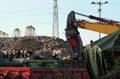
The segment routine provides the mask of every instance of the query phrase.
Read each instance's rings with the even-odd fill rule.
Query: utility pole
[[[60,37],[59,36],[59,28],[58,15],[58,7],[57,0],[54,0],[53,9],[53,23],[52,36],[56,38]]]
[[[91,4],[95,4],[99,5],[98,11],[99,15],[99,18],[101,18],[101,11],[102,11],[101,7],[103,4],[107,4],[109,2],[107,1],[104,2],[100,1],[98,2],[91,2]],[[101,33],[99,33],[99,40],[101,37]],[[99,22],[100,24],[100,21]]]

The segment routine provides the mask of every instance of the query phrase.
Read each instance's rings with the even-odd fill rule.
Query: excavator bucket
[[[71,11],[68,16],[67,19],[67,25],[65,31],[66,31],[66,35],[68,47],[69,51],[70,51],[71,57],[76,58],[80,58],[81,59],[82,58],[83,48],[81,37],[78,35],[80,34],[77,28],[74,23],[76,22],[75,13],[74,11]]]

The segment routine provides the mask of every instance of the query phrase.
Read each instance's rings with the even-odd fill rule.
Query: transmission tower
[[[53,23],[52,36],[56,38],[60,37],[59,36],[59,28],[58,15],[58,7],[57,0],[54,0],[53,9]]]

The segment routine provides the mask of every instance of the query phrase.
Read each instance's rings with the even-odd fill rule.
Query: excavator
[[[87,15],[83,14],[73,11],[71,11],[68,15],[67,19],[67,23],[65,31],[66,31],[66,35],[67,40],[66,40],[68,44],[68,48],[70,51],[71,58],[77,57],[76,56],[76,52],[78,53],[77,56],[78,60],[79,58],[85,60],[87,69],[91,79],[95,79],[99,77],[101,79],[100,77],[103,77],[110,72],[111,69],[114,69],[114,65],[115,66],[119,67],[120,63],[116,65],[116,63],[115,61],[119,62],[120,55],[117,53],[120,52],[119,47],[120,49],[120,41],[119,43],[120,37],[120,32],[119,27],[120,29],[120,23],[119,21],[111,20],[104,18],[97,17],[92,15]],[[81,40],[80,34],[78,30],[78,28],[86,29],[88,30],[95,31],[100,33],[109,34],[105,37],[101,38],[98,40],[94,42],[88,46],[87,47],[83,47]],[[80,19],[81,20],[77,20],[75,16],[75,14],[80,15],[86,17],[90,19],[96,20],[99,22],[92,22]],[[115,79],[115,77],[111,77],[113,78],[107,78],[110,79]],[[116,49],[117,47],[117,51]],[[106,77],[105,79],[107,79]]]
[[[67,38],[67,40],[69,40],[70,41],[70,43],[74,49],[73,50],[70,50],[71,51],[71,55],[75,55],[72,52],[76,52],[76,51],[79,52],[79,55],[80,55],[80,53],[82,53],[83,51],[79,51],[80,49],[79,49],[80,47],[77,47],[77,46],[81,46],[82,44],[81,42],[79,42],[79,44],[78,44],[78,38],[76,38],[79,34],[78,28],[87,29],[87,30],[95,31],[100,33],[108,34],[108,35],[114,32],[120,28],[120,22],[119,21],[111,20],[104,18],[97,17],[92,15],[85,15],[86,14],[78,13],[78,12],[74,12],[74,11],[72,11],[68,14],[68,17],[67,17],[67,25],[65,31],[66,31],[66,38]],[[100,22],[90,22],[90,21],[82,20],[82,19],[79,20],[76,19],[75,14],[80,15],[89,18],[90,19],[96,20]],[[72,37],[74,37],[74,40],[76,40],[76,42],[78,45],[76,46],[77,47],[78,51],[76,50],[74,51],[75,48],[75,46],[73,46],[73,38]],[[82,41],[81,38],[79,38],[80,40],[79,41]],[[72,39],[70,39],[71,37]],[[83,48],[82,46],[81,48]],[[71,40],[72,40],[72,43]],[[75,42],[74,43],[75,44]],[[82,50],[83,50],[83,49]]]

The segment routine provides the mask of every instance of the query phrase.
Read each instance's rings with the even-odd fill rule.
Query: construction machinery
[[[81,49],[81,42],[77,42],[82,40],[78,39],[80,38],[76,38],[79,34],[78,28],[81,28],[98,32],[106,34],[108,34],[108,35],[102,38],[101,38],[94,42],[91,43],[93,44],[87,45],[85,48],[84,46],[84,51],[80,52],[80,54],[85,61],[86,65],[86,67],[91,78],[92,79],[101,78],[99,79],[104,79],[103,76],[106,79],[105,75],[110,73],[110,72],[115,70],[111,70],[114,69],[116,70],[117,67],[120,67],[120,63],[116,63],[116,61],[119,62],[120,54],[119,56],[120,49],[119,51],[120,45],[120,41],[119,43],[120,37],[120,32],[119,27],[120,29],[120,23],[119,21],[111,20],[94,16],[92,15],[87,15],[79,13],[72,11],[68,14],[67,21],[66,32],[66,36],[68,44],[68,49],[70,50],[71,56],[75,56],[74,55],[76,51],[75,48],[77,48],[77,52],[78,52],[83,49]],[[97,20],[97,22],[87,21],[82,19],[78,20],[76,19],[75,14],[80,15],[86,17],[90,19]],[[71,39],[74,39],[77,43],[76,47],[73,45],[72,44],[73,42],[71,43]],[[114,78],[115,78],[115,76],[111,76],[111,79]],[[109,77],[108,79],[110,79]]]

